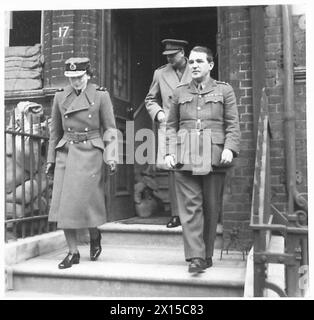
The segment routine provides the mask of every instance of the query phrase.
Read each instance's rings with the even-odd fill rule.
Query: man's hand
[[[166,120],[165,112],[163,111],[159,111],[157,114],[157,121],[161,123],[165,122]]]
[[[116,162],[112,160],[109,160],[107,163],[108,167],[109,165],[110,174],[112,174],[116,172],[117,166]]]
[[[168,155],[166,156],[165,157],[165,163],[167,167],[167,168],[171,169],[175,167],[175,159],[174,155]]]
[[[233,159],[233,155],[232,151],[228,149],[224,149],[221,156],[221,160],[220,163],[226,165],[231,163]]]

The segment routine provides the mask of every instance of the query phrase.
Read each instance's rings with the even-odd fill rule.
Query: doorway
[[[218,79],[218,62],[216,49],[217,25],[217,7],[205,7],[203,8],[166,8],[144,9],[125,9],[105,10],[106,39],[104,50],[106,56],[105,67],[107,73],[105,86],[110,89],[114,105],[117,122],[120,130],[125,130],[125,121],[133,119],[128,110],[132,109],[136,112],[141,109],[134,121],[135,131],[142,128],[148,128],[152,129],[154,125],[145,109],[144,100],[149,89],[154,70],[167,62],[165,57],[161,55],[162,49],[161,40],[167,38],[183,39],[189,42],[185,52],[187,56],[192,48],[197,45],[206,46],[212,49],[215,56],[215,66],[212,72],[213,78]],[[110,185],[107,196],[109,200],[109,220],[112,221],[135,217],[133,198],[134,177],[147,168],[147,165],[140,165],[135,162],[134,166],[125,164],[121,165],[117,176],[110,178]],[[166,188],[163,193],[169,194]]]

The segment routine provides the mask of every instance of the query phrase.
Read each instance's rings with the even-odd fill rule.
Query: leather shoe
[[[191,273],[198,273],[204,271],[207,267],[207,265],[204,259],[200,258],[193,258],[190,263],[188,270]]]
[[[96,239],[91,239],[90,242],[90,260],[92,261],[96,261],[100,254],[102,250],[101,243],[101,233],[98,229],[98,235]]]
[[[206,268],[208,268],[212,267],[213,263],[212,261],[212,257],[207,257],[205,261],[206,263]]]
[[[167,225],[167,228],[173,228],[181,225],[181,224],[179,216],[175,216],[171,217],[171,218]]]
[[[62,262],[58,265],[59,269],[64,269],[72,267],[72,264],[79,264],[80,259],[80,255],[78,251],[77,253],[68,253],[67,255]]]

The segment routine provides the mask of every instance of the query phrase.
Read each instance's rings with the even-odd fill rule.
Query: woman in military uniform
[[[112,104],[108,92],[89,82],[92,76],[89,58],[70,58],[65,63],[65,76],[69,79],[70,85],[65,87],[63,91],[56,93],[52,109],[50,136],[46,174],[54,173],[54,181],[51,205],[49,215],[49,221],[57,223],[57,227],[63,229],[69,249],[68,254],[58,266],[61,269],[68,268],[79,263],[80,256],[77,246],[76,229],[88,228],[90,236],[90,260],[95,261],[101,253],[101,233],[96,227],[106,222],[106,216],[104,182],[104,161],[108,164],[111,171],[115,171],[116,161],[111,154],[107,154],[105,142],[112,137],[116,137],[116,127]]]

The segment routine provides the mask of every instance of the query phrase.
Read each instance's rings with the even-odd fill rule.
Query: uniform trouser
[[[175,172],[176,182],[176,190],[178,201],[178,206],[183,232],[184,249],[186,261],[197,257],[205,259],[213,256],[214,245],[220,205],[222,201],[222,190],[224,186],[225,176],[225,172],[210,173],[206,175],[192,175],[192,172],[187,171]]]
[[[175,178],[175,174],[173,171],[169,171],[168,177],[169,193],[169,197],[171,209],[171,216],[179,216],[178,207],[177,195],[175,185],[176,181]]]

